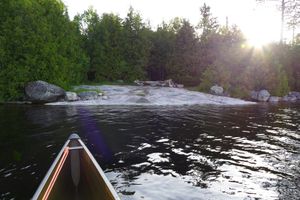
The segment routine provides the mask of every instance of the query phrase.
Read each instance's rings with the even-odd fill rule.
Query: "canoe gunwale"
[[[99,173],[106,185],[109,189],[115,200],[120,200],[120,199],[115,190],[108,179],[107,178],[104,172],[101,167],[100,167],[98,163],[92,155],[91,153],[82,141],[81,139],[78,139],[79,143],[81,144],[85,151],[88,155],[88,156],[91,160],[93,164]]]
[[[54,161],[47,172],[47,173],[44,178],[40,184],[33,197],[32,196],[32,200],[37,200],[39,197],[47,182],[53,171],[57,165],[65,149],[68,145],[70,141],[70,139],[68,139],[65,143],[58,155],[56,157]]]
[[[85,149],[81,146],[77,146],[75,147],[71,147],[67,148],[70,150],[68,151],[77,150]]]
[[[40,184],[33,197],[32,196],[32,200],[36,200],[40,199],[42,193],[48,181],[51,177],[61,158],[63,154],[65,149],[68,148],[68,150],[83,150],[91,161],[96,170],[97,171],[104,182],[110,193],[115,200],[120,200],[119,196],[118,196],[116,191],[107,178],[104,172],[89,150],[83,142],[78,135],[74,138],[71,137],[72,135],[70,137],[65,143],[59,153],[56,157],[54,161],[48,170],[47,173]],[[71,140],[76,140],[80,144],[77,146],[69,147]]]

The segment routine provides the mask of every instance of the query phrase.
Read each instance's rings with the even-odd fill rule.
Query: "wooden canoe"
[[[66,142],[58,155],[32,198],[34,200],[58,200],[62,199],[66,200],[70,199],[74,200],[87,199],[91,200],[95,199],[112,200],[120,200],[116,192],[95,159],[77,134],[72,134]]]

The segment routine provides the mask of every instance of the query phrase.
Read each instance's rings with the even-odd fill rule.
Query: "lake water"
[[[32,106],[0,105],[0,199],[30,199],[59,151],[70,133],[77,132],[91,151],[122,199],[168,200],[191,199],[241,199],[245,200],[256,199],[300,199],[300,105],[271,105],[263,104],[247,106],[184,106],[176,107],[170,106],[148,107],[128,106]]]

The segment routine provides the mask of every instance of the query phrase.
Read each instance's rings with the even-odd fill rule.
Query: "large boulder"
[[[286,102],[293,102],[297,101],[297,97],[295,96],[293,96],[287,95],[283,97],[282,100]]]
[[[75,101],[79,100],[79,98],[75,92],[66,92],[65,100],[68,101]]]
[[[224,90],[221,86],[215,85],[210,88],[210,93],[216,95],[221,95],[219,96],[223,95]]]
[[[252,97],[250,98],[256,101],[263,102],[269,101],[268,100],[270,97],[270,93],[266,90],[261,90],[259,91],[251,91],[250,96]]]
[[[48,83],[44,81],[34,81],[28,83],[25,88],[25,94],[28,100],[34,103],[43,103],[54,102],[59,100],[64,99],[65,95],[65,91],[61,88],[55,85]]]
[[[167,87],[176,87],[176,84],[171,80],[173,79],[169,79],[164,81],[165,82]]]
[[[257,96],[258,101],[263,102],[269,101],[268,100],[270,96],[270,93],[266,90],[262,90],[258,92],[258,98]]]
[[[291,91],[293,92],[289,92],[288,96],[290,97],[297,98],[295,99],[300,100],[300,92]]]
[[[294,92],[289,92],[288,95],[287,95],[282,98],[283,101],[288,102],[294,102],[298,100],[300,100],[300,92],[298,92],[292,91]]]
[[[99,96],[97,92],[95,91],[85,91],[87,92],[82,92],[78,94],[78,98],[79,96],[81,100],[94,100],[99,98]]]

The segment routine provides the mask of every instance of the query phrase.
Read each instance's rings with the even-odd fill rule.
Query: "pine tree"
[[[184,20],[182,26],[179,30],[176,36],[174,46],[174,50],[167,68],[168,72],[168,76],[178,82],[188,85],[193,85],[198,84],[200,80],[199,71],[199,56],[198,52],[199,48],[198,44],[198,40],[196,36],[194,28],[188,21]]]

